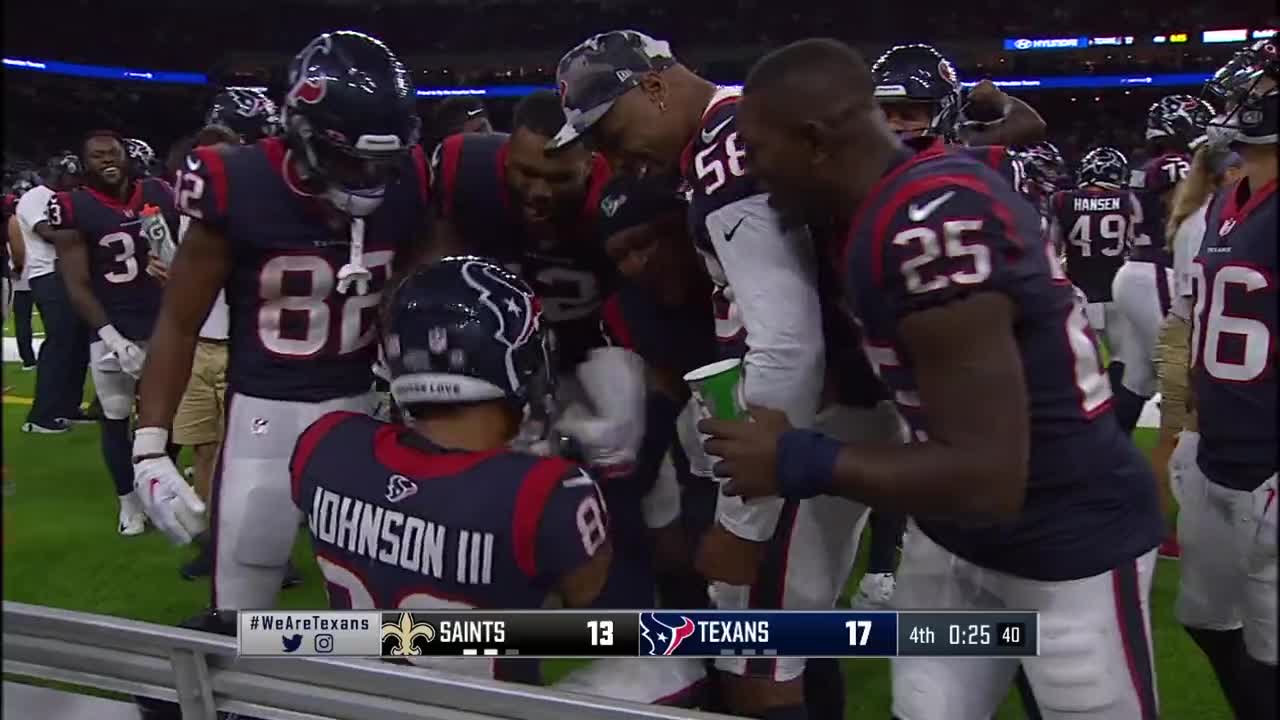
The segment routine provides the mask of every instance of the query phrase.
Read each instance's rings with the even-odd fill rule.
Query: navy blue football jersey
[[[57,193],[50,199],[48,213],[50,227],[55,230],[77,230],[88,245],[90,283],[95,298],[101,303],[109,321],[121,334],[133,341],[145,341],[150,337],[159,308],[163,291],[161,283],[146,272],[151,246],[143,230],[142,211],[148,205],[158,207],[172,237],[177,237],[178,221],[173,191],[166,181],[156,178],[145,178],[134,182],[127,201],[121,202],[86,185],[69,192]]]
[[[843,262],[846,291],[869,361],[889,389],[917,439],[928,438],[929,426],[919,396],[911,355],[897,332],[904,317],[980,292],[1002,292],[1016,305],[1017,321],[1013,329],[1024,371],[1030,414],[1030,464],[1024,505],[1018,519],[1006,522],[975,521],[972,517],[917,516],[921,530],[950,551],[981,566],[1037,580],[1063,580],[1099,574],[1156,546],[1163,532],[1153,477],[1147,463],[1111,417],[1111,393],[1086,317],[1040,228],[1039,213],[992,170],[960,154],[937,148],[915,154],[905,152],[854,214]]]
[[[437,213],[449,220],[467,246],[477,254],[496,259],[527,282],[542,302],[543,317],[555,334],[561,371],[570,370],[584,358],[587,350],[604,344],[599,332],[599,307],[616,285],[617,268],[602,248],[595,231],[599,200],[611,173],[602,156],[596,155],[580,215],[573,224],[556,230],[555,238],[533,238],[507,185],[506,170],[509,135],[502,133],[452,135],[444,139],[433,155],[434,201]]]
[[[746,329],[743,323],[740,305],[736,303],[722,264],[710,237],[709,217],[737,203],[743,203],[764,192],[757,180],[746,171],[745,146],[737,140],[736,125],[737,104],[741,98],[740,93],[722,91],[704,113],[699,132],[684,151],[681,162],[683,177],[690,187],[690,203],[688,215],[690,234],[699,253],[703,258],[713,283],[712,300],[716,336],[721,345],[720,358],[742,357],[746,349]],[[731,238],[741,229],[737,224],[724,233]]]
[[[1172,264],[1171,252],[1167,247],[1165,228],[1167,220],[1167,208],[1164,198],[1189,172],[1190,158],[1186,153],[1171,152],[1155,157],[1130,174],[1130,187],[1134,196],[1132,211],[1132,233],[1129,255],[1131,260],[1153,262],[1167,266]]]
[[[649,366],[670,372],[679,380],[687,372],[719,359],[709,301],[701,295],[685,305],[674,307],[663,306],[650,292],[635,284],[623,281],[616,292],[605,301],[601,311],[602,333],[610,344],[631,349],[641,356]]]
[[[443,449],[405,427],[381,422],[359,413],[335,412],[321,417],[300,435],[290,463],[293,501],[306,517],[313,547],[332,609],[541,609],[563,577],[583,566],[609,538],[607,511],[598,486],[584,470],[560,458],[545,458],[508,451],[472,452]],[[537,669],[525,662],[494,673],[501,678],[535,681]]]
[[[427,216],[428,181],[424,153],[416,146],[406,158],[397,179],[387,186],[384,202],[365,221],[363,265],[373,273],[368,294],[337,292],[337,274],[350,258],[351,220],[333,210],[328,201],[301,191],[284,139],[270,138],[248,146],[199,147],[191,153],[177,176],[178,210],[221,231],[229,244],[234,266],[225,291],[230,310],[228,385],[236,392],[266,399],[313,402],[359,394],[371,388],[378,304],[397,252],[423,239]]]
[[[1277,427],[1276,342],[1277,320],[1277,204],[1275,179],[1250,195],[1246,179],[1216,194],[1206,218],[1206,234],[1192,269],[1195,297],[1192,343],[1192,383],[1200,419],[1199,467],[1212,482],[1240,490],[1252,490],[1277,471]]]
[[[1065,252],[1067,274],[1071,281],[1084,292],[1089,302],[1110,302],[1112,298],[1112,280],[1125,260],[1126,244],[1129,238],[1129,225],[1133,207],[1132,194],[1126,191],[1092,187],[1059,192],[1052,196],[1051,207],[1054,221],[1059,229]]]

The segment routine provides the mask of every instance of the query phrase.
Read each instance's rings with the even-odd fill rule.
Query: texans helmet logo
[[[295,105],[299,102],[310,104],[318,104],[326,94],[326,78],[323,72],[312,72],[313,61],[318,54],[328,55],[331,50],[331,36],[325,34],[312,43],[299,54],[292,72],[296,73],[293,86],[287,96],[288,104]]]
[[[649,644],[649,649],[646,654],[650,656],[671,656],[685,640],[693,635],[696,627],[692,620],[685,616],[679,616],[682,624],[676,625],[668,625],[660,621],[654,613],[642,613],[640,620],[641,635]]]
[[[298,102],[303,102],[309,104],[315,104],[320,102],[326,94],[326,83],[323,77],[304,79],[297,84],[291,93],[291,98]]]

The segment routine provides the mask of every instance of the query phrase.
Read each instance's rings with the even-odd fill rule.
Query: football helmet
[[[1039,197],[1047,197],[1057,190],[1059,185],[1066,174],[1065,162],[1058,148],[1047,140],[1029,146],[1018,154],[1023,166],[1028,188]]]
[[[1212,107],[1203,100],[1186,94],[1176,94],[1163,97],[1149,107],[1147,116],[1145,138],[1149,140],[1164,137],[1170,137],[1189,144],[1204,133],[1207,125],[1215,114]]]
[[[932,46],[924,44],[897,45],[884,53],[874,63],[871,70],[874,86],[874,96],[880,104],[899,103],[929,103],[932,109],[929,125],[917,134],[936,135],[948,138],[954,137],[961,104],[961,89],[953,65]]]
[[[1079,187],[1094,185],[1110,189],[1118,189],[1123,187],[1128,176],[1128,161],[1124,154],[1115,148],[1104,146],[1089,151],[1081,160],[1077,178]]]
[[[528,286],[516,275],[486,259],[469,256],[447,257],[408,276],[394,289],[385,314],[384,354],[391,377],[390,391],[397,404],[411,411],[417,405],[461,403],[505,399],[518,411],[535,412],[546,418],[554,385],[551,335],[543,325],[539,302]]]
[[[65,150],[50,158],[46,165],[46,178],[52,182],[64,178],[77,178],[83,174],[84,166],[78,155],[69,150]]]
[[[35,186],[36,182],[31,178],[25,174],[20,176],[14,181],[10,187],[10,191],[15,199],[20,199],[24,194]]]
[[[280,134],[280,117],[276,103],[261,90],[254,88],[230,87],[222,90],[214,97],[205,118],[205,125],[218,125],[228,128],[240,136],[242,144],[251,144],[263,138]]]
[[[387,185],[395,179],[405,156],[418,140],[420,122],[414,106],[414,92],[406,68],[384,43],[360,32],[340,31],[319,35],[293,59],[288,76],[289,89],[280,115],[285,134],[303,180],[324,188],[319,192],[341,211],[357,217],[371,214],[381,202]]]
[[[1204,90],[1224,111],[1208,122],[1207,133],[1210,142],[1217,146],[1225,146],[1233,143],[1256,144],[1273,144],[1277,142],[1280,111],[1280,49],[1275,38],[1258,41],[1236,53],[1234,57],[1207,81]],[[1260,86],[1268,78],[1270,87]]]
[[[157,159],[154,151],[148,143],[139,139],[131,138],[124,138],[123,143],[129,163],[130,174],[134,177],[144,177],[153,175],[157,167]]]

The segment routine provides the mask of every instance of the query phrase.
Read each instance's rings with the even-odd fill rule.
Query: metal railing
[[[52,680],[179,703],[184,720],[216,720],[216,711],[228,711],[266,720],[657,720],[728,720],[728,716],[618,701],[522,685],[452,675],[373,660],[325,658],[271,659],[238,657],[234,638],[174,627],[22,603],[3,602],[3,669],[6,674]]]

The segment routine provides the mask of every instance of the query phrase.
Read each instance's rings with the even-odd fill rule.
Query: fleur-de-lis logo
[[[431,624],[423,622],[415,622],[411,613],[401,613],[397,622],[383,623],[381,629],[382,656],[419,656],[424,654],[426,644],[434,640],[437,631]]]

